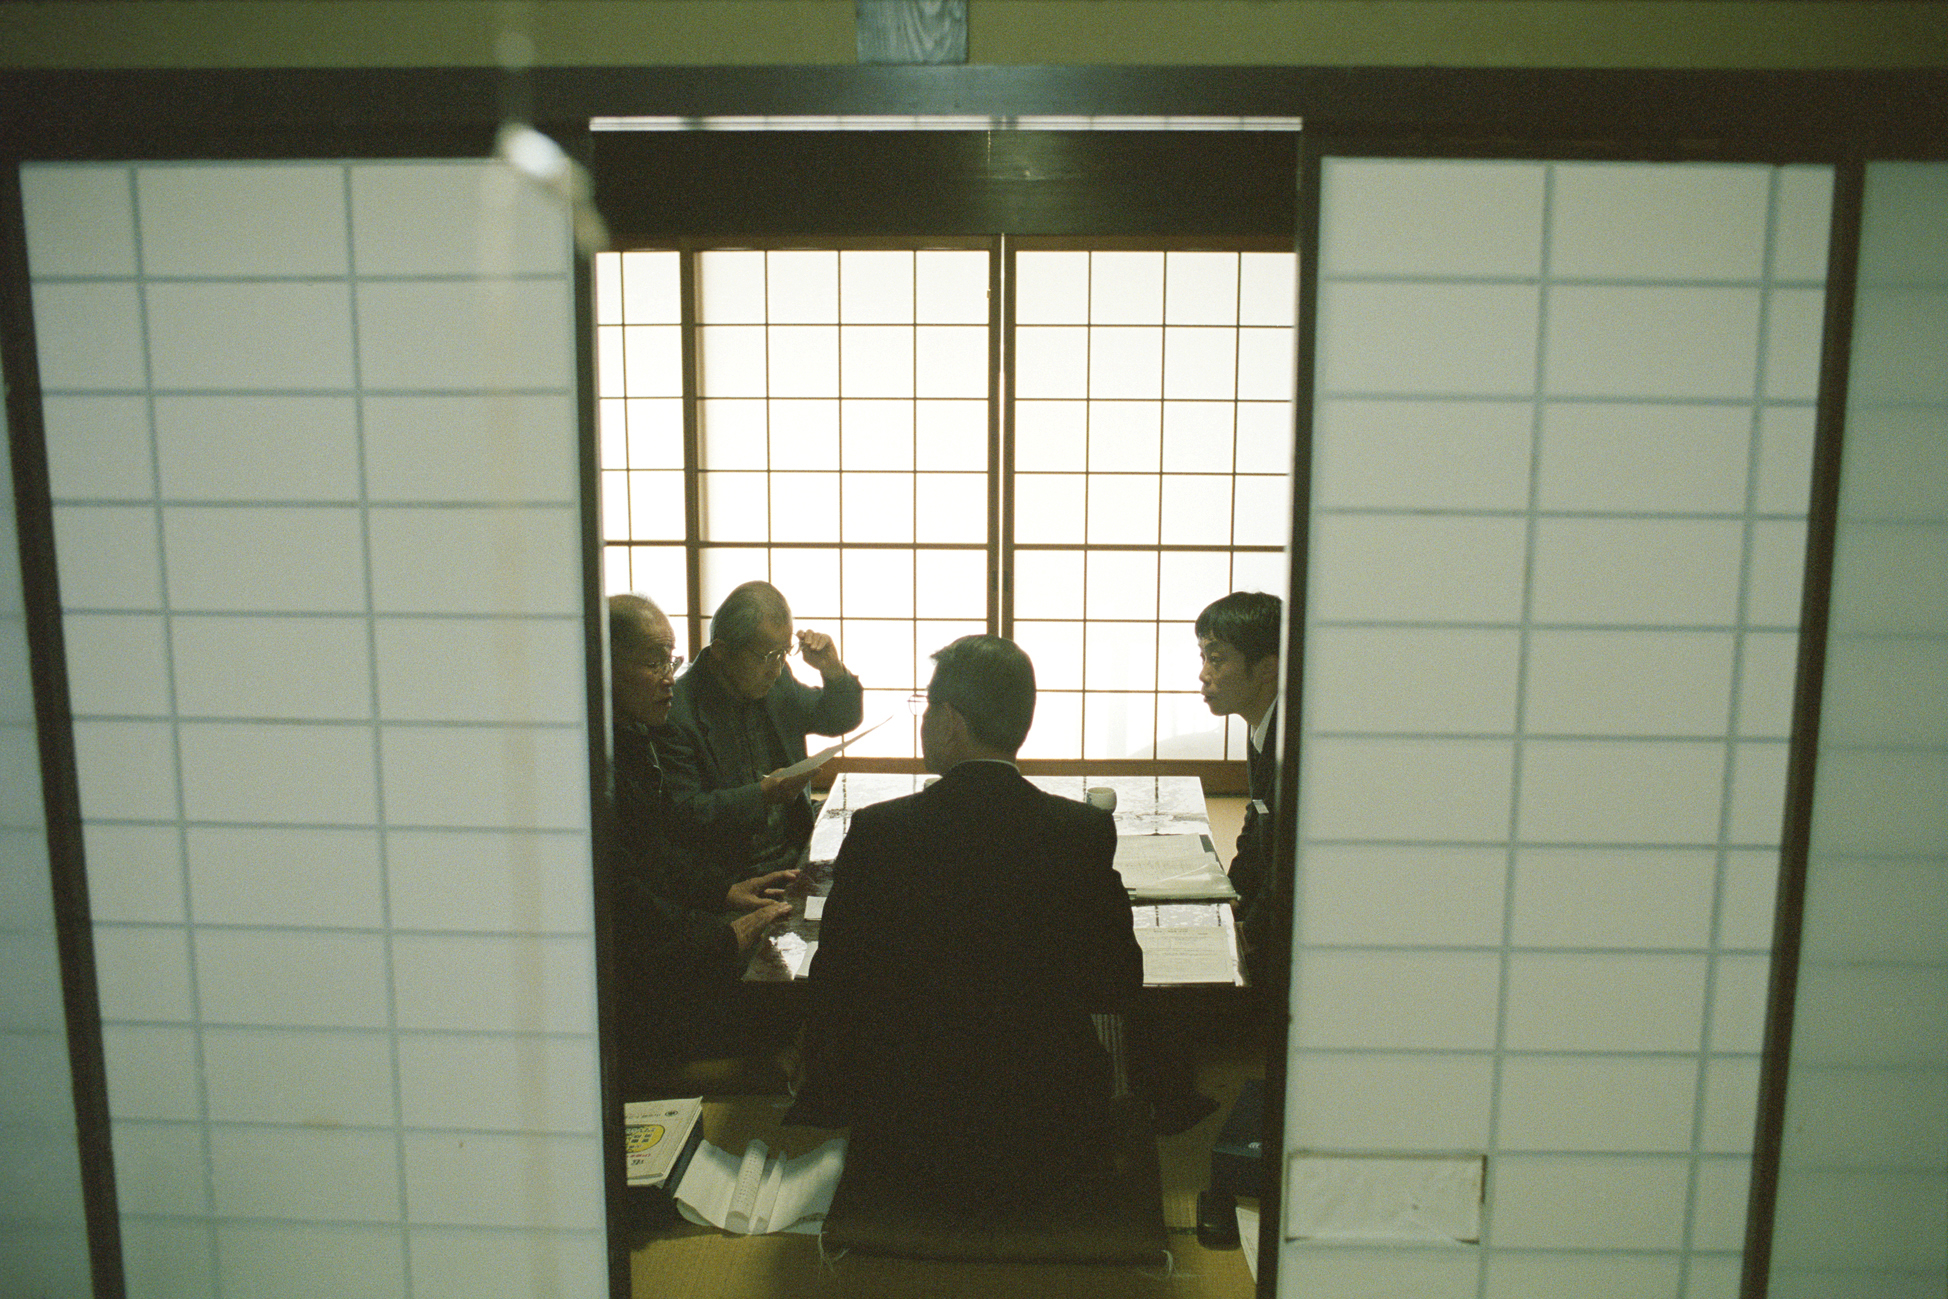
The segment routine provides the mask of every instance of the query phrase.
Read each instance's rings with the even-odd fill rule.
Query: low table
[[[935,777],[918,774],[846,773],[837,776],[815,823],[808,854],[809,891],[788,920],[773,930],[752,960],[744,978],[754,981],[789,982],[805,978],[817,945],[819,921],[814,913],[831,888],[830,868],[857,809],[919,791]],[[1133,899],[1135,933],[1145,952],[1145,986],[1244,986],[1245,979],[1230,902],[1192,899]],[[1191,776],[1081,776],[1029,776],[1031,783],[1048,792],[1082,802],[1089,788],[1106,787],[1116,791],[1115,821],[1118,835],[1202,835],[1209,844],[1210,828],[1200,780]],[[1207,957],[1216,949],[1220,971]]]

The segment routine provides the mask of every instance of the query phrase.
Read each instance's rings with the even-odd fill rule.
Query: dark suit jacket
[[[614,789],[618,828],[612,867],[619,1000],[624,1009],[625,1053],[632,1059],[681,1059],[710,1053],[690,1040],[720,1019],[712,1003],[739,977],[743,963],[719,893],[713,906],[696,906],[677,896],[672,880],[689,878],[679,865],[683,855],[667,842],[664,777],[650,730],[640,724],[619,720],[614,727]]]
[[[1289,872],[1275,871],[1272,859],[1273,822],[1270,812],[1275,796],[1277,760],[1270,746],[1275,737],[1268,731],[1266,750],[1261,753],[1247,745],[1249,794],[1254,803],[1262,803],[1267,810],[1262,814],[1249,804],[1238,844],[1240,854],[1231,871],[1235,881],[1243,865],[1251,887],[1240,884],[1239,923],[1245,944],[1247,972],[1254,985],[1265,991],[1275,984],[1282,951],[1289,947],[1292,899]],[[1274,999],[1281,1009],[1285,999],[1281,990]]]
[[[810,979],[805,1081],[793,1120],[852,1126],[853,1140],[942,1176],[949,1170],[1008,1181],[1061,1160],[1080,1134],[1100,1123],[1111,1093],[1110,1063],[1093,1030],[1090,1013],[1121,1010],[1143,983],[1128,894],[1112,867],[1116,830],[1108,813],[1037,790],[1009,764],[967,761],[918,794],[857,810],[836,860]]]
[[[1247,742],[1248,801],[1229,876],[1240,897],[1240,911],[1250,912],[1269,872],[1270,838],[1270,809],[1273,799],[1277,760],[1269,748],[1273,735],[1267,733],[1268,748],[1262,752]],[[1262,814],[1256,808],[1261,803],[1268,810]]]
[[[765,826],[768,812],[759,785],[748,781],[737,760],[743,752],[742,719],[745,703],[724,688],[708,666],[709,648],[674,685],[672,710],[667,725],[658,734],[673,836],[709,868],[696,884],[694,901],[703,906],[713,892],[720,906],[724,888],[751,873],[752,836]],[[862,687],[857,677],[847,674],[818,689],[795,680],[788,667],[757,706],[781,744],[788,765],[807,756],[806,734],[839,736],[859,725],[863,715]],[[808,800],[802,793],[790,809],[793,831],[808,837],[814,817]]]

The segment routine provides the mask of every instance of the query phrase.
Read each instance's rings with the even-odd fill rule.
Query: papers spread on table
[[[814,771],[839,753],[852,743],[870,734],[891,719],[890,715],[868,727],[842,739],[837,743],[785,768],[773,774],[782,779],[788,779]]]
[[[633,1186],[659,1186],[663,1185],[697,1122],[701,1112],[702,1098],[679,1099],[624,1103],[626,1171],[627,1184]]]
[[[789,1160],[770,1151],[762,1140],[752,1139],[741,1159],[706,1142],[699,1144],[675,1193],[676,1206],[687,1220],[738,1234],[764,1234],[781,1231],[817,1234],[843,1171],[846,1140],[839,1137],[798,1158]]]
[[[1235,922],[1228,903],[1207,903],[1133,907],[1133,930],[1142,954],[1145,984],[1243,984],[1235,937]]]
[[[1207,837],[1199,834],[1172,834],[1164,835],[1118,835],[1115,866],[1131,898],[1209,898],[1228,899],[1238,897]]]

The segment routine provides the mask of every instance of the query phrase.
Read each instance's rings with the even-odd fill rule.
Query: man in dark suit
[[[787,1034],[730,995],[759,936],[793,909],[781,896],[798,876],[782,871],[742,881],[708,898],[683,897],[693,872],[684,867],[685,854],[667,841],[662,767],[655,742],[671,708],[671,680],[682,659],[674,655],[675,636],[669,620],[653,602],[639,594],[610,596],[608,617],[613,711],[613,787],[618,834],[613,846],[617,968],[627,1036],[624,1058],[631,1066],[749,1053],[781,1045]]]
[[[794,633],[791,611],[782,593],[766,582],[750,582],[733,589],[711,619],[711,641],[690,670],[675,682],[673,705],[660,745],[673,838],[695,854],[701,868],[692,891],[703,904],[742,879],[797,866],[815,818],[804,790],[810,774],[787,779],[778,772],[807,756],[806,734],[839,736],[859,725],[863,715],[862,683],[845,668],[830,637],[814,630]],[[785,665],[794,647],[822,679],[818,688],[800,683]]]
[[[1202,664],[1199,679],[1202,696],[1213,714],[1238,716],[1248,728],[1246,751],[1249,802],[1229,875],[1240,896],[1238,910],[1254,980],[1260,982],[1251,956],[1265,951],[1276,915],[1290,912],[1275,895],[1270,859],[1271,807],[1277,775],[1271,731],[1276,721],[1281,678],[1279,646],[1282,605],[1278,597],[1260,592],[1233,592],[1203,609],[1194,625]]]
[[[1126,892],[1113,866],[1116,828],[1109,813],[1043,792],[1024,779],[1012,761],[1033,720],[1034,668],[1020,648],[998,637],[971,635],[938,651],[921,730],[924,759],[941,778],[918,794],[857,810],[836,860],[810,980],[804,1083],[790,1121],[852,1127],[853,1159],[869,1159],[881,1177],[955,1205],[999,1204],[1087,1174],[1104,1154],[1111,1093],[1111,1063],[1092,1026],[1091,1013],[1121,1010],[1142,985],[1142,963]]]

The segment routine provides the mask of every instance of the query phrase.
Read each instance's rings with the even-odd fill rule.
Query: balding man
[[[839,736],[859,725],[863,715],[862,684],[844,666],[830,637],[817,631],[794,632],[791,610],[781,592],[767,582],[748,582],[732,590],[712,617],[710,642],[693,667],[674,684],[674,702],[661,749],[675,833],[705,864],[696,888],[707,894],[751,876],[797,867],[810,834],[814,815],[804,791],[810,775],[787,779],[776,773],[807,757],[806,735]],[[797,681],[785,663],[794,648],[822,680],[817,688]]]

